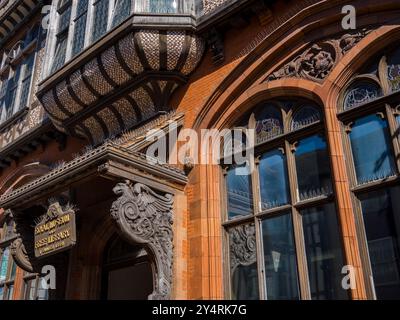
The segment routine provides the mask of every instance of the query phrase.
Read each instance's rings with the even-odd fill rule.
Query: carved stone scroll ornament
[[[271,81],[283,78],[292,77],[303,78],[314,81],[322,81],[328,76],[336,64],[342,59],[344,55],[367,35],[371,32],[371,30],[363,29],[362,30],[344,34],[335,39],[326,40],[313,44],[303,52],[278,70],[269,75],[266,81]]]
[[[21,238],[16,238],[11,245],[11,254],[15,262],[18,266],[24,270],[29,272],[33,272],[33,267],[30,260],[24,245]]]
[[[155,260],[154,291],[149,297],[150,300],[159,300],[170,299],[172,278],[173,240],[173,233],[172,229],[173,221],[173,196],[170,194],[160,195],[145,185],[139,183],[133,184],[129,181],[117,184],[112,191],[120,197],[112,204],[111,215],[116,221],[123,235],[136,243],[145,245],[151,252]]]
[[[256,262],[256,247],[255,224],[246,224],[235,227],[230,230],[230,265],[232,273],[239,266],[248,266]]]

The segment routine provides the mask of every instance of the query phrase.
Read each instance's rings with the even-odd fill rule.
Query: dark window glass
[[[390,139],[386,120],[382,119],[376,115],[371,115],[366,117],[356,120],[350,134],[350,138],[354,163],[358,184],[363,184],[390,176],[395,175],[395,167],[390,145]]]
[[[4,291],[4,287],[2,286],[0,286],[0,300],[3,300]]]
[[[101,36],[105,34],[107,30],[108,16],[109,4],[109,0],[98,0],[98,1],[94,3],[95,8],[94,9],[94,13],[93,34],[92,41],[94,42],[98,40]]]
[[[240,300],[251,300],[259,298],[258,275],[257,273],[256,250],[255,227],[254,224],[248,224],[235,227],[229,230],[230,248],[230,260],[231,278],[232,298]]]
[[[301,108],[294,114],[291,126],[291,130],[298,130],[312,124],[317,122],[320,121],[320,115],[319,111],[315,108],[310,106],[305,106]]]
[[[289,191],[287,171],[286,156],[279,150],[274,150],[263,155],[260,160],[259,167],[261,201],[262,209],[267,209],[280,206],[289,203]]]
[[[303,228],[309,278],[310,288],[312,299],[316,299],[320,300],[327,299],[348,299],[348,294],[341,284],[343,276],[341,272],[344,265],[343,261],[341,240],[334,204],[330,204],[301,211],[303,218]]]
[[[226,178],[227,191],[228,211],[228,218],[233,218],[239,216],[250,215],[253,211],[253,198],[251,180],[251,176],[248,171],[244,166],[240,166],[228,170]]]
[[[114,27],[118,25],[123,22],[126,18],[130,16],[131,10],[131,0],[117,0],[115,6],[113,15],[112,26]]]
[[[322,136],[318,135],[315,135],[301,140],[298,144],[295,153],[295,157],[298,185],[299,199],[303,200],[324,195],[330,194],[332,190],[330,175],[330,166],[326,142]]]
[[[400,253],[399,249],[400,241],[399,235],[400,231],[400,216],[399,187],[368,193],[360,197],[367,240],[376,293],[378,299],[400,299]]]
[[[296,253],[293,232],[292,219],[289,213],[284,215],[267,219],[262,222],[262,235],[264,252],[266,284],[267,292],[267,299],[271,300],[282,299],[299,299],[299,292],[297,272],[297,266]]]
[[[381,96],[381,91],[380,87],[376,84],[371,82],[362,82],[352,86],[350,90],[347,92],[344,103],[344,110],[350,109],[373,100]]]

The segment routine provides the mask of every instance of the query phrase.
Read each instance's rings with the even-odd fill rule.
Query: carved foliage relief
[[[256,262],[256,246],[255,225],[252,223],[238,226],[233,228],[229,230],[230,248],[230,265],[232,273],[238,266],[248,266]]]
[[[163,299],[169,299],[171,292],[172,271],[173,249],[173,233],[172,229],[173,221],[173,196],[170,194],[160,195],[147,186],[139,183],[133,184],[129,181],[117,184],[113,190],[119,197],[112,205],[111,214],[116,221],[124,236],[136,243],[145,245],[151,252],[155,261],[154,291],[148,298],[153,300]]]
[[[291,77],[302,78],[314,81],[322,81],[327,77],[338,62],[343,58],[345,54],[366,36],[371,30],[364,29],[362,30],[344,34],[334,39],[320,41],[320,42],[313,44],[304,51],[282,67],[268,76],[266,82],[284,78]]]

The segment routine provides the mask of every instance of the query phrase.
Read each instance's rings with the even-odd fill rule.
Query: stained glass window
[[[256,142],[259,143],[269,140],[283,133],[282,117],[281,113],[279,109],[272,105],[267,105],[258,108],[255,113],[256,125]]]
[[[388,79],[391,86],[392,93],[393,92],[400,90],[400,49],[395,50],[390,56],[388,60]]]
[[[363,104],[371,101],[381,96],[381,91],[380,87],[376,84],[371,82],[361,82],[353,85],[347,93],[344,102],[344,109],[347,110],[359,106]]]
[[[310,106],[306,106],[302,107],[297,111],[294,114],[291,126],[291,130],[298,130],[302,128],[317,122],[320,121],[320,115],[319,111],[315,108]]]

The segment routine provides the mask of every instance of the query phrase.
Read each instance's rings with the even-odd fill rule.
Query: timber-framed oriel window
[[[255,130],[254,170],[246,172],[242,166],[228,165],[223,168],[226,210],[223,225],[225,232],[225,240],[228,244],[225,258],[228,277],[226,291],[229,298],[238,299],[349,299],[348,291],[341,287],[343,260],[341,234],[336,213],[327,143],[325,139],[321,108],[312,102],[300,99],[279,99],[262,103],[245,116],[243,126]]]
[[[400,299],[400,190],[398,186],[399,176],[400,146],[399,142],[400,106],[400,49],[387,51],[353,77],[345,89],[339,101],[338,119],[343,123],[343,136],[347,168],[349,175],[355,211],[356,220],[359,226],[359,235],[361,254],[367,273],[367,277],[372,297],[379,299]]]
[[[37,39],[39,34],[40,29],[38,25],[34,25],[25,35],[25,37],[15,43],[10,50],[4,50],[4,51],[1,57],[0,68],[0,124],[4,122],[20,111],[28,106],[32,82],[33,69],[36,52]]]
[[[137,13],[154,15],[173,14],[179,14],[187,11],[193,6],[192,1],[174,0],[53,0],[54,5],[50,13],[50,25],[54,27],[49,29],[48,37],[47,58],[47,68],[44,73],[45,78],[58,70],[67,62],[72,59],[92,44],[100,40],[105,34],[119,25],[127,19],[133,12]]]

